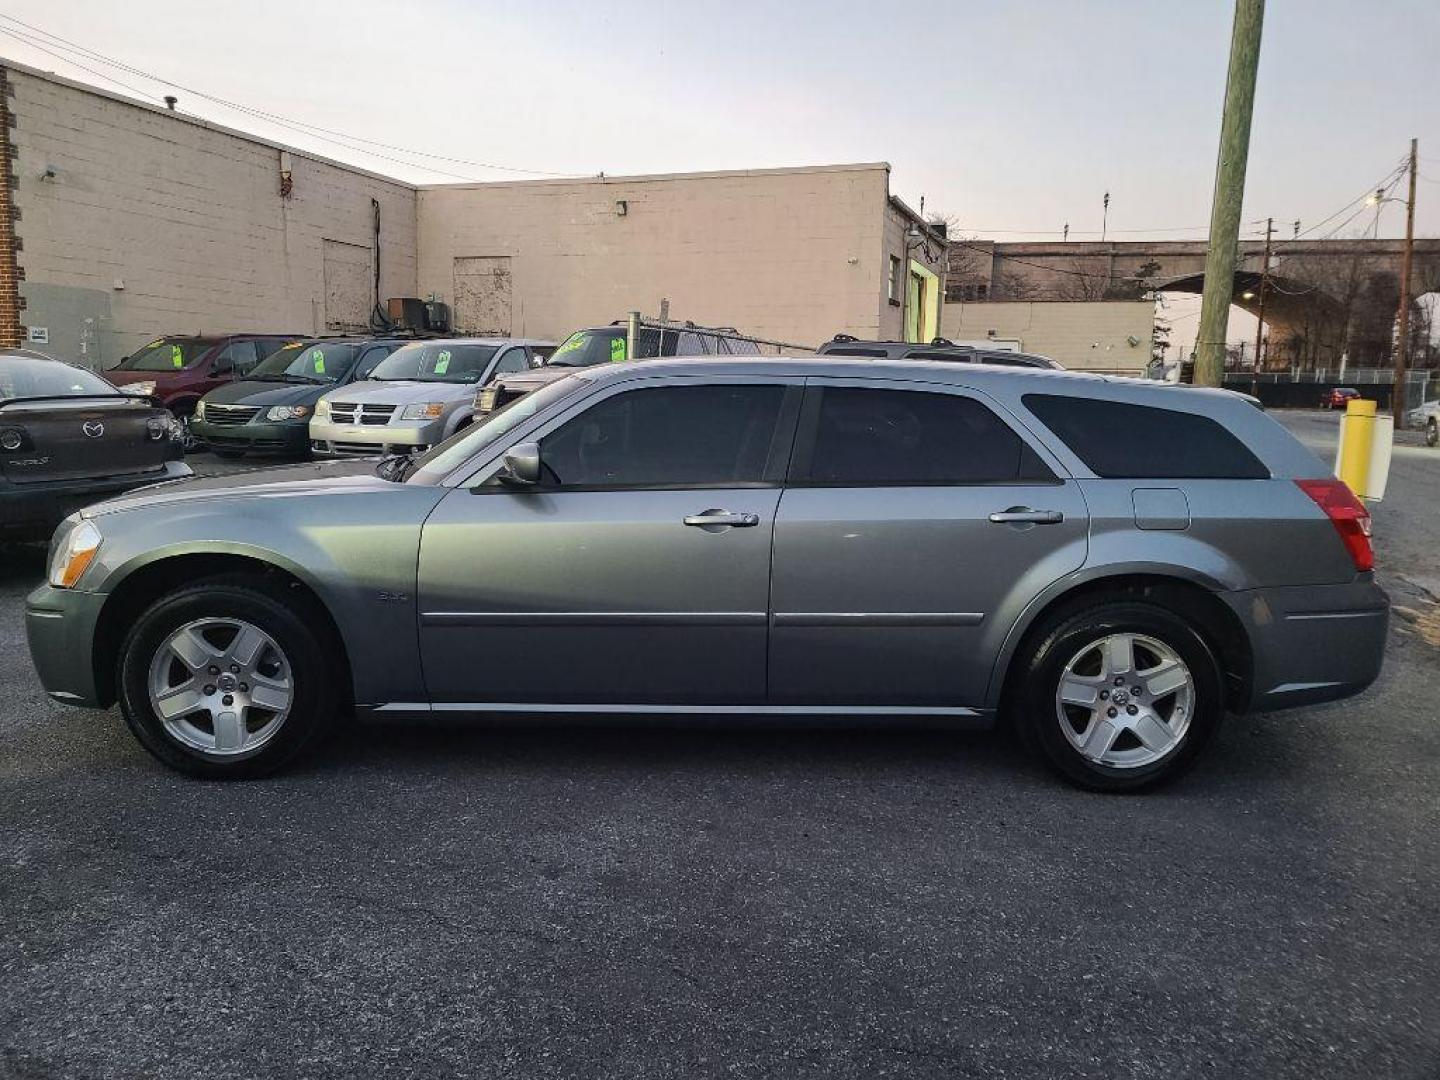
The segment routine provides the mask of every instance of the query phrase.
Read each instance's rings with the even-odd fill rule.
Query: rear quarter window
[[[1107,478],[1162,479],[1269,479],[1269,469],[1233,434],[1212,418],[1182,411],[1128,403],[1057,395],[1030,394],[1022,396],[1023,404],[1097,476]]]

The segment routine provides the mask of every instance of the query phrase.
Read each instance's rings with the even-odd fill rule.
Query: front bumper
[[[106,594],[56,589],[46,584],[35,589],[26,599],[25,619],[27,639],[33,663],[42,685],[51,698],[67,704],[96,708],[108,708],[114,701],[103,700],[98,688],[94,666],[95,631]]]
[[[309,448],[308,422],[302,420],[283,422],[261,421],[235,425],[220,425],[192,419],[190,426],[191,432],[211,449],[261,453],[277,453],[303,455]]]
[[[308,435],[311,452],[319,456],[330,457],[362,456],[427,449],[443,439],[444,419],[429,421],[414,421],[394,420],[384,425],[339,424],[312,420],[309,426]]]
[[[1348,584],[1248,590],[1220,595],[1245,625],[1252,648],[1253,668],[1247,711],[1269,711],[1335,700],[1359,694],[1375,680],[1382,668],[1389,617],[1389,599],[1369,573]]]
[[[167,461],[153,470],[112,478],[89,478],[60,482],[37,482],[21,485],[0,485],[0,537],[11,540],[48,539],[61,520],[78,509],[155,483],[188,478],[194,471],[182,461]]]

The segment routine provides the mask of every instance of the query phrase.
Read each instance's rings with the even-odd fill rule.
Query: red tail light
[[[1374,569],[1374,555],[1371,543],[1371,516],[1364,505],[1344,482],[1335,478],[1296,480],[1296,484],[1323,510],[1334,526],[1352,559],[1357,571],[1365,572]]]

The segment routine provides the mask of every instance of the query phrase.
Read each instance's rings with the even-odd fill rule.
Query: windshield
[[[486,446],[556,402],[575,392],[585,385],[585,379],[562,378],[520,398],[514,400],[414,460],[407,474],[410,480],[423,484],[434,484]]]
[[[583,330],[573,334],[558,347],[547,362],[545,366],[564,367],[585,367],[612,361],[624,361],[626,357],[626,335],[624,331],[609,330],[603,331]]]
[[[314,343],[301,341],[286,344],[257,365],[247,377],[256,380],[278,379],[284,381],[300,381],[320,383],[333,383],[345,376],[353,365],[359,349],[354,343]]]
[[[410,381],[456,383],[473,383],[479,380],[490,360],[497,350],[497,346],[434,342],[410,344],[399,348],[375,368],[369,378],[384,381]]]
[[[160,372],[180,369],[188,366],[202,357],[215,343],[212,339],[192,338],[166,338],[150,343],[120,362],[114,370]]]
[[[61,397],[91,395],[120,395],[119,391],[104,379],[90,372],[59,361],[42,360],[25,357],[0,356],[0,402],[21,398],[38,397]]]

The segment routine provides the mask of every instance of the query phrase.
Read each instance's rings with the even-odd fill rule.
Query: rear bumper
[[[1252,648],[1253,667],[1247,711],[1269,711],[1335,700],[1358,694],[1374,681],[1382,668],[1389,616],[1389,599],[1370,574],[1343,585],[1256,589],[1220,595],[1246,626]]]
[[[27,639],[32,660],[41,683],[48,694],[57,701],[83,707],[107,707],[113,702],[101,700],[96,683],[93,661],[95,630],[106,595],[75,590],[59,590],[43,584],[27,596],[25,620]]]
[[[264,422],[233,425],[218,425],[207,422],[191,420],[191,432],[206,445],[214,449],[261,453],[305,454],[309,447],[308,423],[302,421],[288,422]]]
[[[191,468],[182,461],[168,461],[154,471],[113,478],[88,478],[72,481],[0,486],[0,537],[11,540],[30,539],[48,539],[63,518],[78,509],[151,484],[193,476]]]

